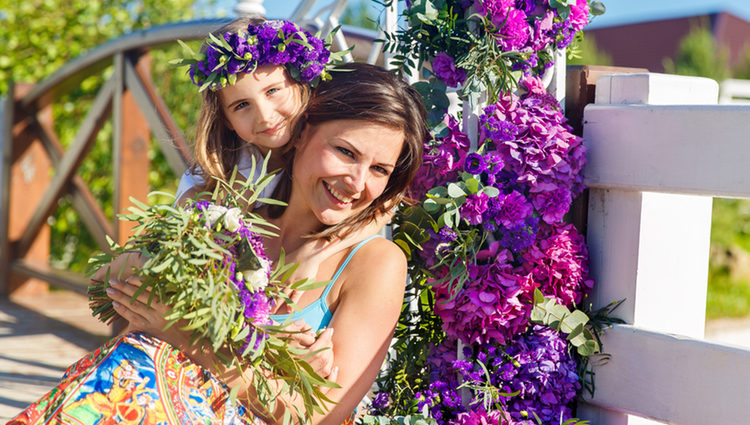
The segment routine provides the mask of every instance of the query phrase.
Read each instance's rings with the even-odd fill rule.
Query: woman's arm
[[[324,415],[316,415],[311,422],[317,425],[340,425],[352,412],[370,388],[382,365],[401,311],[406,280],[407,263],[403,252],[393,243],[385,239],[375,239],[362,247],[353,258],[339,279],[344,279],[337,297],[331,306],[335,311],[331,324],[336,330],[333,338],[334,364],[339,370],[337,383],[341,388],[332,389],[327,395],[339,404],[330,407],[330,411]]]

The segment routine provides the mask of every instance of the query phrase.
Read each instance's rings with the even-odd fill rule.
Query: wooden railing
[[[598,425],[653,423],[647,417],[663,423],[689,425],[748,423],[750,412],[747,396],[750,386],[750,351],[703,341],[704,335],[712,197],[750,197],[750,180],[747,176],[747,160],[750,156],[747,135],[750,131],[750,106],[717,105],[718,83],[700,78],[649,73],[600,77],[596,85],[596,103],[587,106],[584,113],[584,135],[589,152],[584,174],[589,190],[587,237],[591,259],[591,272],[596,281],[594,301],[596,307],[617,300],[626,300],[615,313],[628,323],[609,330],[603,340],[603,350],[612,355],[608,362],[595,366],[596,392],[587,404],[579,405],[579,415]]]
[[[49,78],[35,85],[14,84],[0,105],[0,145],[3,151],[0,166],[0,296],[15,291],[33,292],[49,283],[84,294],[88,283],[82,276],[49,267],[49,245],[61,241],[51,241],[47,222],[62,197],[69,196],[72,205],[100,249],[108,249],[106,237],[122,243],[127,237],[130,228],[118,220],[107,217],[102,206],[77,171],[87,156],[104,124],[110,120],[113,131],[111,145],[112,153],[113,211],[121,213],[129,204],[129,196],[145,200],[149,190],[149,144],[155,139],[175,175],[182,175],[191,158],[190,147],[152,80],[149,49],[180,40],[202,39],[207,33],[229,21],[223,18],[166,25],[132,33],[104,44],[67,64]],[[81,120],[75,136],[67,149],[63,148],[52,122],[52,106],[61,96],[78,88],[84,80],[93,75],[106,76],[86,116]],[[368,47],[372,46],[376,32],[344,27],[343,34],[349,44],[356,44],[361,53],[358,58],[382,63],[382,56],[372,55]]]

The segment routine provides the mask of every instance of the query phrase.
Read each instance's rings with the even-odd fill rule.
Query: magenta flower
[[[570,6],[570,15],[569,19],[570,21],[572,31],[579,31],[583,29],[589,22],[589,6],[587,0],[577,0],[575,4]]]
[[[456,87],[464,82],[466,75],[465,70],[456,66],[453,58],[444,52],[440,52],[435,57],[432,64],[432,69],[436,76],[446,83],[447,86],[452,87]]]
[[[526,262],[525,269],[529,270],[531,279],[538,284],[540,289],[545,296],[553,297],[560,303],[570,307],[580,304],[584,296],[588,294],[593,287],[593,280],[589,277],[588,256],[588,250],[584,239],[572,224],[559,224],[550,226],[545,226],[541,233],[539,242],[529,248],[523,257]]]
[[[444,120],[448,128],[448,134],[444,137],[425,143],[422,164],[410,187],[412,198],[422,199],[427,191],[434,187],[441,186],[456,179],[462,168],[462,163],[470,146],[470,142],[467,135],[460,130],[460,125],[457,120],[447,114]]]
[[[489,198],[487,194],[481,192],[476,194],[467,196],[465,201],[459,208],[459,212],[464,219],[471,225],[476,225],[482,223],[482,215],[488,208],[489,202]]]

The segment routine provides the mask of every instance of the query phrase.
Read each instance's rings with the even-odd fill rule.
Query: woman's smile
[[[345,206],[351,203],[357,198],[347,196],[344,194],[336,190],[333,186],[326,182],[322,182],[330,195],[337,201],[342,205],[340,206]]]

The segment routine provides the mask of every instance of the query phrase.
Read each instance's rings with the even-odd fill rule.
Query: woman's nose
[[[368,167],[360,164],[356,164],[351,167],[349,174],[345,180],[346,183],[350,186],[350,190],[357,193],[365,191],[367,175]]]

